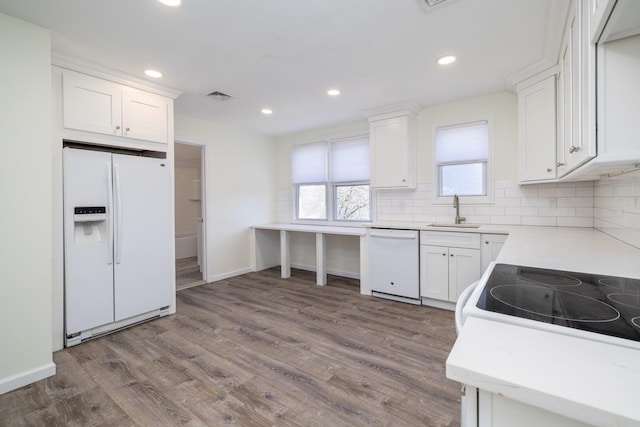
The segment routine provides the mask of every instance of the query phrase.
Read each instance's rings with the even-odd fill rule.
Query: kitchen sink
[[[431,224],[427,224],[428,227],[441,227],[460,228],[479,228],[481,224],[469,224],[441,223],[433,223]]]

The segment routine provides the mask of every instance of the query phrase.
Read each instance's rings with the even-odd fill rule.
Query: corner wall
[[[205,209],[207,281],[211,282],[251,271],[251,225],[275,222],[276,188],[276,148],[273,138],[231,127],[218,123],[176,114],[175,119],[175,141],[205,145]]]
[[[0,269],[2,273],[0,304],[0,394],[55,374],[55,366],[52,359],[52,162],[51,61],[49,31],[0,13],[0,54],[2,61],[0,68],[0,139],[0,157],[4,160],[0,171],[0,198],[2,202],[0,221],[2,240],[0,247]]]
[[[609,178],[604,178],[596,182],[594,188],[594,227],[624,242],[634,246],[640,248],[640,171]]]

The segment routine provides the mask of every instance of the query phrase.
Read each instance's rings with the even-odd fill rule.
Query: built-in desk
[[[281,266],[281,278],[287,278],[291,277],[290,243],[290,232],[314,233],[316,238],[316,281],[318,285],[326,285],[327,281],[326,248],[326,235],[345,235],[358,237],[360,241],[360,293],[371,295],[363,273],[365,268],[366,229],[361,227],[350,227],[315,225],[289,224],[266,224],[253,226],[253,240],[252,261],[255,271],[259,271],[279,265]]]

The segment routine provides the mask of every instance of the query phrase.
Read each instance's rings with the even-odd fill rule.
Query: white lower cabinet
[[[483,390],[478,390],[477,425],[474,421],[471,414],[467,414],[468,418],[466,423],[461,425],[464,427],[538,427],[543,426],[566,427],[586,427],[588,425],[576,420],[524,403],[493,393]]]
[[[481,237],[482,242],[481,247],[481,271],[484,272],[488,267],[490,263],[496,259],[504,244],[508,236],[504,234],[483,234]]]
[[[420,282],[421,296],[444,301],[455,302],[466,287],[478,279],[481,275],[480,235],[475,233],[438,232],[422,231],[421,235],[420,258]]]

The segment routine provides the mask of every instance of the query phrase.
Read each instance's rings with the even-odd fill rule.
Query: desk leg
[[[369,263],[368,256],[367,240],[366,236],[359,237],[360,241],[360,250],[359,248],[360,256],[360,293],[366,295],[371,295],[370,284],[369,286],[368,261]]]
[[[323,286],[327,284],[326,251],[326,239],[325,235],[321,233],[316,233],[316,258],[317,280],[317,285]]]
[[[281,229],[280,234],[280,241],[281,263],[281,278],[287,278],[291,277],[290,254],[290,245],[289,232]]]

